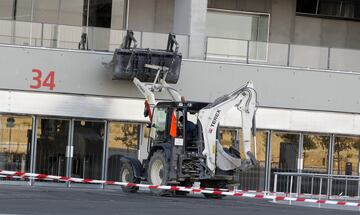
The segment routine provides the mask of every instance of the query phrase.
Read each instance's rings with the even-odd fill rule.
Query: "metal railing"
[[[355,72],[360,72],[360,50],[356,49],[350,49],[292,44],[275,43],[264,41],[256,41],[215,37],[206,37],[204,59],[209,60],[243,62],[243,63],[305,68],[327,70]],[[79,49],[83,32],[87,34],[86,49],[100,51],[113,51],[119,47],[126,32],[125,30],[95,27],[77,26],[30,22],[11,20],[0,20],[0,43],[41,47],[72,49]],[[167,34],[163,33],[145,32],[133,32],[139,43],[139,48],[165,48],[167,40]],[[177,40],[180,45],[180,52],[183,54],[183,58],[189,58],[190,35],[177,35]]]
[[[113,51],[117,48],[119,48],[126,33],[126,30],[110,29],[111,28],[92,27],[80,26],[64,25],[30,22],[11,20],[0,20],[0,43],[5,44],[20,45],[42,47],[72,49],[80,49],[83,34],[86,33],[86,43],[85,50],[106,51]],[[158,48],[156,49],[166,48],[167,41],[168,37],[168,33],[140,32],[138,31],[134,33],[140,48]],[[180,45],[180,51],[185,59],[188,57],[189,47],[189,35],[177,35],[177,40]]]
[[[312,198],[339,199],[360,200],[360,176],[342,175],[327,174],[305,173],[283,172],[274,172],[274,176],[273,193],[279,193],[278,187],[285,185],[286,189],[283,191],[290,196],[307,196]]]
[[[315,46],[311,46],[295,44],[287,44],[267,42],[236,39],[213,37],[206,37],[206,45],[205,60],[216,60],[238,62],[250,64],[259,64],[279,66],[304,68],[311,69],[329,70],[355,72],[360,72],[360,50]]]

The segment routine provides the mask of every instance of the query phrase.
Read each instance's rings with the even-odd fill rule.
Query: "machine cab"
[[[153,110],[153,112],[150,129],[150,141],[151,145],[156,144],[161,144],[168,141],[169,140],[168,129],[169,131],[168,120],[168,112],[169,107],[164,105],[157,105]]]
[[[192,142],[196,141],[199,137],[198,130],[198,126],[197,119],[199,110],[207,105],[207,103],[191,102],[159,102],[153,110],[152,118],[151,122],[149,143],[150,147],[155,144],[171,143],[173,139],[182,139],[185,143],[186,146],[188,142]]]

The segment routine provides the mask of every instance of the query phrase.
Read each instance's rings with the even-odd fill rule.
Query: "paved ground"
[[[108,215],[113,214],[129,215],[136,214],[149,214],[188,215],[192,214],[201,215],[210,215],[214,214],[219,215],[229,215],[233,214],[240,215],[274,215],[285,214],[298,215],[302,214],[331,215],[336,215],[359,214],[359,211],[349,211],[297,206],[285,204],[275,204],[266,200],[262,200],[243,198],[227,197],[221,200],[211,199],[213,200],[206,199],[200,196],[178,197],[160,197],[154,196],[146,191],[142,191],[136,194],[130,194],[124,193],[119,190],[107,190],[76,188],[37,187],[6,185],[0,185],[0,214],[31,214],[35,215],[50,214],[82,214],[86,215],[97,214],[104,214]]]

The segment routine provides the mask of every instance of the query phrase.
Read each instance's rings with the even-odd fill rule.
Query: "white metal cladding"
[[[258,100],[261,107],[342,112],[360,113],[360,98],[357,94],[360,90],[360,73],[350,73],[300,68],[289,68],[283,67],[222,62],[197,61],[193,60],[183,60],[181,75],[176,87],[188,100],[199,101],[212,101],[219,96],[226,94],[241,86],[248,80],[252,80],[258,93]],[[44,76],[50,71],[56,72],[55,88],[51,91],[45,86],[35,91],[76,94],[121,97],[142,99],[141,95],[130,81],[113,81],[111,71],[105,68],[103,63],[111,61],[112,53],[41,48],[0,45],[0,69],[2,76],[0,80],[0,88],[4,90],[22,90],[27,91],[32,90],[29,85],[34,84],[32,69],[36,68],[44,72]]]
[[[147,118],[143,118],[143,112],[144,104],[142,99],[134,99],[77,95],[58,94],[31,92],[10,91],[0,90],[0,112],[19,114],[29,114],[64,117],[87,118],[116,120],[127,121],[148,122]],[[329,133],[355,135],[360,135],[360,114],[352,114],[331,112],[309,111],[268,108],[259,108],[256,117],[256,121],[258,129],[268,129],[290,131],[297,131],[323,133]],[[221,123],[222,126],[231,127],[241,127],[241,113],[234,108],[226,115]]]
[[[45,93],[24,92],[12,91],[4,91],[0,90],[0,111],[10,113],[25,114],[46,115],[50,116],[73,117],[103,119],[144,122],[148,120],[143,117],[143,100],[121,98],[102,97],[78,95],[55,94]]]
[[[360,114],[354,114],[331,112],[309,111],[285,109],[265,108],[259,108],[256,114],[256,125],[258,129],[267,129],[289,131],[296,131],[316,133],[328,133],[354,135],[360,135]],[[234,107],[225,117],[222,122],[222,126],[235,127],[241,127],[241,114]]]

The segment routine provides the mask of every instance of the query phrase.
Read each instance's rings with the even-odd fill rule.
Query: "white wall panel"
[[[188,100],[209,102],[240,87],[248,80],[252,80],[258,93],[258,100],[261,107],[339,112],[360,113],[360,74],[317,70],[246,64],[237,63],[183,60],[180,78],[175,86]],[[77,94],[121,97],[132,98],[143,98],[130,81],[112,81],[112,71],[102,64],[112,61],[112,52],[88,52],[72,50],[58,50],[42,48],[18,47],[0,45],[0,68],[3,74],[0,80],[0,89]],[[35,68],[42,70],[44,79],[50,70],[55,72],[55,88],[51,90],[45,87],[35,89],[29,88],[33,82],[34,74],[31,70]]]
[[[284,109],[264,108],[259,108],[256,117],[256,125],[258,129],[265,129],[300,132],[325,133],[345,134],[354,135],[360,135],[360,115],[356,114],[352,114],[328,112],[311,111],[293,110]],[[226,115],[221,123],[222,126],[237,127],[241,127],[241,114],[234,108]]]
[[[0,90],[0,113],[30,114],[51,116],[102,119],[127,121],[148,122],[147,118],[143,117],[143,112],[144,104],[142,99],[134,99],[73,95],[44,93],[9,91]],[[351,114],[328,112],[308,111],[266,108],[259,108],[256,117],[257,129],[266,129],[301,132],[329,133],[355,135],[360,135],[360,114]],[[221,122],[221,125],[227,127],[241,127],[241,113],[235,109],[230,110]]]

